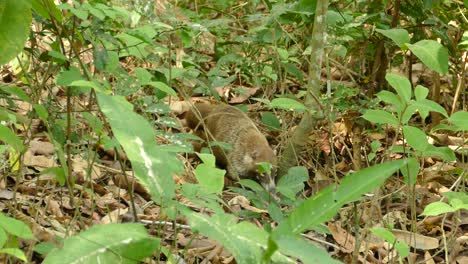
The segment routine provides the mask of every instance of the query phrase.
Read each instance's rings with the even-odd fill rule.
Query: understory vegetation
[[[468,67],[468,0],[369,0],[231,1],[111,0],[67,1],[41,0],[23,1],[7,0],[0,3],[0,183],[0,263],[420,263],[468,263],[468,197],[467,193],[468,115],[467,71]],[[208,147],[195,151],[194,145],[203,142],[187,125],[184,118],[195,102],[233,105],[246,113],[265,136],[278,157],[278,164],[260,163],[258,170],[276,175],[276,193],[270,192],[254,179],[228,180]],[[233,147],[221,142],[210,142],[227,150]]]

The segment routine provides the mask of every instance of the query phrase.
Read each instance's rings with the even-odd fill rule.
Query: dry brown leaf
[[[439,247],[439,240],[435,238],[421,235],[419,234],[407,231],[395,229],[394,228],[391,232],[393,233],[398,241],[404,242],[410,246],[414,248],[424,250],[428,250],[435,249]]]
[[[258,87],[254,88],[240,87],[236,89],[242,91],[238,94],[232,97],[229,101],[229,103],[242,103],[249,99],[249,98],[257,93],[259,89]]]
[[[435,262],[432,257],[430,253],[427,251],[425,251],[424,256],[424,260],[426,264],[435,264]]]
[[[41,141],[37,140],[34,140],[30,142],[29,150],[35,155],[42,155],[49,156],[55,153],[54,145],[52,143],[48,142]]]
[[[128,212],[128,208],[120,208],[113,210],[113,211],[103,217],[100,222],[102,223],[100,224],[117,223],[118,223],[120,219],[119,216],[126,214]]]
[[[54,160],[45,156],[41,155],[34,155],[29,149],[24,155],[24,165],[33,167],[39,170],[43,170],[43,169],[56,166],[56,164]]]
[[[250,202],[246,197],[239,195],[231,199],[228,203],[228,205],[232,206],[232,207],[237,209],[238,207],[239,206],[247,210],[257,213],[268,213],[268,211],[263,209],[260,209],[250,205]]]
[[[331,221],[328,225],[329,230],[331,233],[337,244],[341,246],[341,250],[345,253],[349,253],[353,252],[355,247],[356,241],[355,237],[350,234],[340,226],[336,223],[331,223]],[[363,252],[366,248],[364,243],[362,243],[360,247],[359,252]]]

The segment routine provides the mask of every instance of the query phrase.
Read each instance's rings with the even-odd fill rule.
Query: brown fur
[[[273,177],[259,174],[257,170],[257,163],[262,162],[268,162],[276,166],[276,157],[265,137],[258,129],[251,119],[244,113],[235,107],[228,105],[217,105],[213,106],[205,103],[195,103],[195,107],[203,118],[203,122],[200,121],[196,110],[189,111],[186,116],[187,125],[191,128],[199,131],[198,135],[208,141],[215,141],[227,143],[233,148],[228,150],[216,146],[212,148],[214,154],[219,164],[223,166],[227,169],[227,175],[230,179],[235,180],[245,178],[249,178],[260,181],[266,188],[271,190],[274,186],[274,182]],[[202,126],[205,130],[203,131],[199,130]]]

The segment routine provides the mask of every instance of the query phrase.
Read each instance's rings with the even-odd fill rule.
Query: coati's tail
[[[198,125],[199,127],[200,121],[201,121],[199,117],[203,119],[207,117],[212,110],[213,106],[207,103],[194,103],[194,108],[190,109],[187,113],[186,117],[187,125],[192,129],[196,129]],[[198,114],[197,112],[198,109]]]

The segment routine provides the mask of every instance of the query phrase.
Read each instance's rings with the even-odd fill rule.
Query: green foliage
[[[175,154],[167,151],[156,144],[154,139],[155,137],[153,129],[145,119],[133,112],[131,104],[126,101],[123,97],[98,94],[97,96],[101,110],[107,117],[115,136],[124,149],[130,161],[135,172],[135,176],[148,188],[150,193],[155,201],[167,201],[174,197],[175,193],[175,185],[171,175],[181,171],[181,162],[176,158]]]
[[[0,3],[0,26],[1,30],[0,37],[0,65],[2,65],[14,58],[17,54],[21,52],[28,37],[30,29],[32,16],[31,13],[31,1],[23,1],[7,0]]]
[[[21,260],[26,262],[27,259],[24,253],[21,249],[15,247],[13,243],[7,244],[8,237],[27,239],[34,239],[31,229],[24,223],[20,221],[10,217],[5,216],[3,213],[0,213],[0,254],[7,254],[15,257]]]
[[[443,202],[434,202],[426,206],[423,211],[422,215],[431,216],[435,216],[448,213],[455,212],[461,210],[468,210],[468,194],[461,192],[446,192],[442,195],[447,198],[449,203]]]
[[[79,235],[67,238],[64,242],[63,248],[54,250],[48,254],[43,263],[72,263],[76,262],[89,263],[137,263],[147,257],[151,256],[153,251],[160,247],[159,239],[154,238],[148,235],[146,229],[141,224],[108,224],[93,227],[86,231],[81,232]]]
[[[277,238],[283,235],[294,234],[298,234],[303,231],[317,226],[333,217],[344,204],[357,200],[365,193],[371,191],[381,185],[386,179],[407,163],[403,160],[398,160],[366,168],[352,174],[346,175],[339,186],[335,186],[331,185],[324,189],[314,196],[308,199],[293,211],[285,221],[283,221],[273,233],[273,237]]]
[[[199,184],[203,187],[209,192],[220,194],[222,192],[224,185],[224,176],[226,171],[216,168],[215,163],[215,157],[211,154],[206,154],[198,153],[198,155],[203,162],[197,166],[194,172]]]
[[[397,241],[396,237],[389,230],[382,228],[374,228],[370,229],[370,231],[377,236],[382,239],[391,244],[395,248],[398,253],[400,257],[400,261],[405,257],[409,255],[410,251],[409,247],[406,243],[399,241]]]
[[[20,53],[29,33],[32,7],[35,21],[44,25],[31,34],[31,43],[46,35],[52,40],[43,51],[32,45],[24,50],[40,64],[36,68],[46,68],[46,74],[32,74],[20,80],[28,87],[2,86],[0,91],[8,96],[9,106],[14,106],[13,99],[31,103],[34,110],[29,117],[41,119],[46,127],[46,135],[54,145],[60,165],[43,171],[55,175],[60,185],[65,185],[68,178],[68,154],[64,146],[82,145],[80,140],[87,140],[89,145],[102,144],[107,149],[123,148],[139,181],[148,189],[153,199],[172,219],[181,214],[187,217],[193,229],[219,242],[236,257],[236,263],[298,263],[338,263],[327,254],[299,236],[301,232],[319,227],[336,214],[343,205],[359,200],[363,194],[379,187],[393,173],[400,170],[407,184],[414,185],[420,168],[419,158],[436,156],[448,162],[456,159],[452,149],[430,145],[424,130],[411,125],[410,120],[416,113],[424,120],[432,111],[449,117],[444,108],[427,98],[430,90],[418,84],[414,89],[406,78],[390,73],[385,78],[395,91],[380,91],[376,96],[387,105],[382,109],[368,109],[362,117],[376,124],[394,126],[404,137],[407,144],[398,150],[408,158],[371,167],[346,176],[340,184],[330,185],[311,198],[298,197],[309,178],[307,169],[299,166],[291,168],[276,184],[281,199],[276,200],[254,180],[240,180],[241,187],[230,188],[248,198],[255,207],[268,210],[270,217],[280,225],[274,229],[266,222],[264,230],[248,222],[249,217],[259,217],[257,213],[242,211],[237,214],[225,214],[220,197],[224,184],[224,171],[216,168],[213,155],[198,154],[202,162],[194,171],[198,184],[175,185],[173,176],[183,172],[182,164],[175,154],[194,152],[185,142],[195,137],[167,130],[181,128],[173,117],[165,99],[172,97],[186,97],[198,93],[219,98],[218,88],[229,88],[229,92],[242,95],[240,86],[261,88],[263,97],[254,99],[273,109],[303,112],[308,109],[299,99],[306,96],[308,57],[313,51],[309,45],[311,23],[317,0],[304,0],[296,2],[266,1],[266,12],[259,13],[260,2],[254,1],[232,8],[233,1],[213,1],[194,12],[188,3],[178,3],[184,18],[179,19],[170,8],[155,19],[154,3],[124,3],[124,7],[99,1],[64,3],[56,6],[52,0],[6,1],[0,5],[0,25],[3,31],[0,35],[0,65]],[[351,56],[362,56],[363,65],[370,65],[375,58],[376,42],[386,36],[405,52],[410,51],[429,68],[441,74],[448,73],[449,55],[467,47],[466,32],[458,47],[452,47],[446,29],[453,16],[438,18],[433,11],[442,8],[438,1],[412,2],[402,7],[400,19],[405,28],[393,27],[385,1],[357,1],[354,10],[348,7],[338,11],[339,4],[331,6],[327,14],[329,41],[325,58],[345,61]],[[142,226],[131,224],[96,226],[64,241],[64,248],[51,250],[51,245],[42,244],[35,251],[48,254],[44,263],[84,262],[135,263],[151,255],[159,246],[159,240],[149,237]],[[39,95],[49,83],[47,78],[40,83],[30,76],[57,76],[53,81],[73,101],[81,95],[90,98],[89,110],[96,99],[103,116],[93,111],[79,113],[80,120],[68,120],[61,103],[54,105],[53,99],[45,100]],[[10,122],[0,124],[0,140],[13,148],[10,158],[26,149],[12,128],[24,122],[20,116],[2,107],[0,111],[0,120]],[[355,101],[363,92],[360,86],[353,87],[332,83],[331,88],[336,89],[331,101],[337,112],[363,109]],[[428,205],[423,214],[434,215],[467,209],[466,197],[458,193],[447,194],[448,201]],[[22,225],[0,214],[0,246],[6,245],[7,235],[32,239]],[[434,130],[468,131],[468,112],[457,112]],[[388,230],[374,229],[374,233],[393,245],[402,257],[408,254],[405,244],[398,242]],[[176,192],[191,202],[214,212],[209,216],[195,212],[175,200]],[[282,125],[276,114],[262,113],[262,123],[273,131],[278,131]],[[370,69],[352,69],[351,78],[359,77],[358,84],[365,83],[371,78],[363,75],[376,72]],[[24,254],[18,248],[10,247],[0,251],[26,261]],[[368,160],[375,160],[381,144],[377,141],[372,143]],[[91,135],[80,134],[76,131],[81,120],[91,128]],[[432,28],[433,36],[427,36],[420,24],[438,21]],[[94,69],[81,60],[82,53],[92,56]],[[260,172],[271,173],[271,164],[259,164]],[[393,65],[404,59],[399,52],[392,59]],[[241,15],[227,14],[231,9],[238,10]],[[166,257],[172,251],[162,247]],[[287,90],[298,87],[294,95]],[[239,222],[238,215],[247,219]],[[222,142],[214,142],[228,149]],[[81,150],[72,149],[72,155]]]

